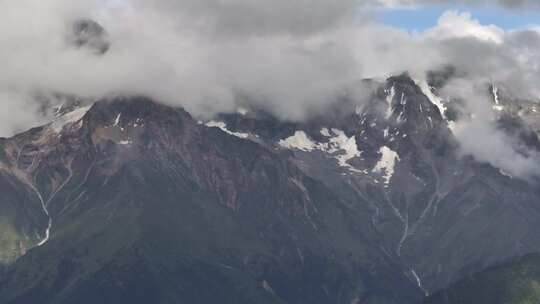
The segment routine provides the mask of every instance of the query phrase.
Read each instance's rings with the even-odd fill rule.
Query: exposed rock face
[[[0,302],[5,303],[97,303],[324,303],[421,304],[424,294],[431,294],[468,275],[506,259],[540,250],[540,235],[533,233],[540,222],[538,182],[511,177],[498,169],[457,154],[459,146],[453,133],[451,105],[436,96],[436,87],[451,77],[450,71],[429,84],[413,80],[406,75],[392,77],[380,84],[370,103],[359,107],[345,100],[323,116],[301,123],[283,122],[258,109],[239,109],[238,113],[221,115],[210,122],[197,122],[185,110],[166,107],[141,97],[99,101],[90,107],[78,102],[62,108],[52,123],[0,141],[0,190],[7,195],[0,198],[1,222],[6,228],[0,238],[0,260],[11,265],[0,281]],[[498,118],[499,129],[520,139],[529,149],[539,149],[538,137],[524,113],[536,113],[532,103],[508,99],[502,90],[493,95],[494,106],[504,106]]]
[[[335,116],[331,113],[300,124],[282,123],[253,111],[247,115],[237,114],[222,115],[221,119],[230,131],[254,134],[267,145],[277,145],[285,139],[294,138],[301,132],[306,135],[304,141],[297,141],[297,147],[286,146],[292,160],[308,175],[323,182],[342,198],[353,206],[369,206],[371,214],[370,222],[384,240],[388,251],[394,252],[409,269],[408,274],[427,293],[431,293],[466,275],[506,258],[540,250],[540,239],[537,234],[531,233],[540,222],[538,185],[508,176],[498,169],[470,158],[458,156],[458,144],[450,128],[452,124],[450,106],[437,98],[434,88],[403,75],[389,78],[369,103],[356,111],[341,112]],[[534,104],[521,101],[509,100],[499,91],[498,102],[508,105],[499,117],[500,128],[518,138],[530,148],[538,150],[538,136],[524,121],[528,117],[519,113],[534,113]],[[329,130],[343,131],[347,138],[354,138],[358,156],[347,159],[347,167],[340,164],[339,157],[348,154],[345,147],[338,152],[319,149],[335,136]],[[449,76],[445,74],[434,78],[439,85]],[[313,148],[305,150],[300,143]]]
[[[73,25],[72,31],[70,34],[70,41],[77,47],[81,48],[85,48],[98,55],[103,55],[108,51],[110,47],[110,43],[108,39],[107,34],[104,28],[98,23],[89,19],[77,20]]]
[[[370,303],[418,303],[422,294],[404,273],[394,254],[385,251],[382,243],[357,209],[352,209],[323,184],[307,176],[286,158],[258,144],[197,123],[185,111],[156,104],[143,98],[130,99],[98,102],[89,109],[78,109],[64,115],[69,117],[23,134],[2,143],[6,176],[15,181],[16,190],[25,193],[37,216],[33,244],[43,244],[31,250],[13,265],[0,283],[0,302],[5,303],[208,303],[350,303],[358,300]],[[0,206],[8,205],[9,201],[1,200]]]

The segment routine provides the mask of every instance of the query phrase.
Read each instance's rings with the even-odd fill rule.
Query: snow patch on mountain
[[[56,133],[60,133],[66,125],[74,124],[75,123],[79,122],[90,109],[92,105],[88,106],[87,106],[76,109],[73,111],[60,116],[51,123],[51,127],[54,132]]]
[[[415,81],[417,85],[421,90],[424,95],[438,108],[440,113],[442,117],[445,117],[446,107],[443,102],[443,99],[433,93],[432,88],[431,88],[426,80],[415,80]]]
[[[398,153],[386,146],[380,148],[379,152],[381,155],[380,159],[373,169],[373,172],[378,173],[384,173],[383,178],[385,180],[385,184],[389,184],[390,181],[394,173],[394,169],[396,164],[400,159]]]
[[[361,157],[361,152],[358,148],[355,136],[349,137],[341,130],[333,128],[334,129],[322,128],[320,132],[321,135],[328,138],[328,142],[317,143],[313,140],[303,131],[296,131],[294,135],[278,142],[279,146],[289,149],[296,149],[306,152],[310,152],[314,150],[318,150],[330,154],[337,160],[340,167],[345,167],[354,172],[361,172],[349,164],[348,161],[356,157]]]
[[[387,138],[389,134],[389,129],[387,126],[387,128],[383,130],[383,134],[384,138]]]
[[[387,95],[386,99],[387,105],[386,117],[387,119],[390,118],[393,112],[393,109],[392,104],[396,93],[395,88],[393,85],[389,90],[387,89],[386,91]]]
[[[320,147],[308,137],[304,131],[296,131],[294,135],[278,142],[279,145],[285,148],[290,149],[296,149],[308,152]]]
[[[246,139],[250,137],[250,134],[247,133],[233,132],[227,129],[227,127],[225,123],[224,122],[216,121],[210,121],[206,123],[207,128],[208,127],[216,127],[229,134],[243,139]]]
[[[504,106],[500,103],[499,91],[498,87],[494,84],[492,84],[492,93],[495,104],[493,107],[493,109],[500,112],[504,110]]]
[[[140,127],[144,125],[143,122],[143,120],[141,118],[137,118],[135,121],[132,126],[135,128],[136,128]]]
[[[500,104],[500,101],[498,91],[498,87],[494,84],[492,84],[492,92],[494,99],[495,104],[498,105]]]
[[[330,138],[327,144],[327,152],[333,154],[338,154],[335,156],[340,166],[349,168],[351,171],[360,172],[348,163],[348,161],[356,157],[360,157],[361,153],[358,148],[355,136],[349,137],[342,130],[336,129],[331,129],[334,136]],[[324,137],[323,131],[325,130],[321,130],[321,133]]]
[[[322,128],[320,132],[322,136],[329,137],[333,136],[330,133],[330,132],[328,128]]]
[[[54,116],[57,117],[61,116],[62,111],[64,107],[64,104],[62,103],[58,105],[53,108]]]

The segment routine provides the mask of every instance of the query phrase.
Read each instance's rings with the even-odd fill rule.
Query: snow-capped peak
[[[118,126],[120,122],[121,116],[123,114],[119,113],[116,117],[113,126]]]

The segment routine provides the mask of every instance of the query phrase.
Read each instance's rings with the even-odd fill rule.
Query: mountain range
[[[452,72],[431,73],[426,80],[416,80],[405,74],[382,80],[365,80],[365,84],[375,88],[368,102],[360,106],[344,97],[325,112],[300,122],[285,121],[264,110],[247,105],[239,106],[236,113],[222,113],[211,119],[195,117],[183,109],[158,103],[150,98],[136,96],[116,97],[93,101],[69,97],[54,107],[54,118],[48,124],[0,140],[0,258],[0,302],[8,304],[163,303],[274,303],[429,304],[536,303],[538,299],[538,276],[540,237],[534,230],[540,225],[538,180],[516,177],[490,164],[462,154],[455,133],[455,119],[463,114],[454,103],[437,96]],[[514,99],[495,83],[484,86],[496,113],[498,128],[532,150],[540,150],[536,103]],[[99,53],[107,51],[106,41],[80,41],[80,46],[89,44]],[[101,31],[90,23],[81,23],[76,32]]]

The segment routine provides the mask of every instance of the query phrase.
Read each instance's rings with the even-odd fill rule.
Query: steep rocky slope
[[[0,200],[3,209],[15,205],[22,224],[11,224],[17,238],[28,241],[26,248],[34,247],[14,263],[0,280],[0,302],[6,303],[300,303],[418,303],[422,293],[407,276],[393,253],[386,251],[377,234],[364,219],[366,210],[352,207],[319,182],[307,176],[287,159],[258,144],[197,123],[185,111],[159,105],[143,98],[97,102],[90,108],[79,108],[62,116],[51,124],[2,141],[2,182],[12,186],[24,199],[16,197]]]
[[[510,257],[538,251],[540,247],[540,238],[533,231],[540,223],[539,195],[537,183],[510,176],[497,168],[460,154],[459,145],[452,131],[454,113],[451,108],[452,104],[436,96],[437,88],[445,79],[432,77],[430,82],[414,81],[406,75],[389,78],[379,89],[368,104],[356,108],[345,100],[333,111],[304,123],[284,123],[256,111],[223,115],[219,119],[230,132],[255,136],[255,140],[265,142],[291,153],[289,157],[308,175],[323,182],[342,198],[353,206],[370,208],[372,226],[381,236],[388,251],[394,252],[409,269],[408,275],[428,294],[444,287],[463,276]],[[509,134],[522,140],[524,144],[538,151],[538,138],[522,114],[524,108],[533,103],[518,103],[487,86],[486,93],[491,93],[493,107],[500,106],[499,127]]]
[[[209,303],[213,302],[250,303],[326,303],[415,304],[458,281],[510,258],[540,251],[540,237],[534,232],[540,221],[538,181],[521,179],[469,156],[462,156],[453,128],[456,113],[452,103],[437,97],[437,88],[446,78],[431,77],[429,82],[412,80],[407,74],[389,78],[386,82],[366,81],[376,89],[368,102],[360,106],[344,98],[326,113],[300,123],[281,121],[262,110],[245,107],[207,121],[198,121],[183,110],[161,105],[144,98],[115,98],[86,106],[79,100],[58,108],[55,120],[49,124],[0,141],[0,189],[6,194],[0,201],[3,232],[0,236],[0,260],[7,268],[0,278],[0,302],[8,303],[92,303]],[[531,114],[535,103],[513,100],[493,85],[487,87],[497,114],[497,126],[533,151],[540,151]]]

